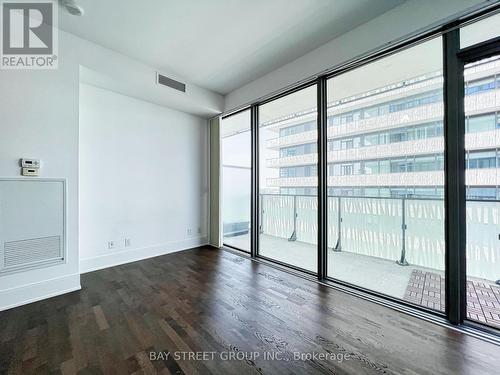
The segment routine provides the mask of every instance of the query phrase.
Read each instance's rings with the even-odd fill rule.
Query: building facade
[[[441,71],[426,74],[328,103],[328,194],[333,196],[444,198],[443,76]],[[500,199],[500,59],[492,59],[467,67],[465,72],[466,150],[466,182],[468,199]],[[276,169],[274,177],[266,178],[266,192],[287,195],[317,195],[317,142],[316,109],[312,108],[283,118],[273,119],[262,125],[276,134],[274,138],[266,140],[264,146],[276,156],[265,159],[265,168]]]

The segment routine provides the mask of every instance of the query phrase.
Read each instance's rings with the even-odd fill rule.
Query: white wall
[[[50,71],[10,71],[0,70],[0,177],[14,177],[20,175],[19,158],[26,157],[40,158],[43,162],[41,176],[63,178],[67,179],[67,263],[47,268],[7,275],[0,276],[0,310],[79,288],[80,284],[78,269],[78,96],[79,73],[74,51],[66,48],[60,48],[59,70]],[[68,41],[61,35],[61,47]]]
[[[155,84],[155,69],[117,53],[63,32],[59,32],[59,66],[57,70],[27,71],[0,70],[0,177],[19,177],[18,159],[22,157],[40,158],[43,162],[41,176],[63,178],[67,180],[67,263],[57,266],[0,276],[0,310],[8,308],[80,288],[78,236],[78,183],[79,103],[80,65],[85,66],[95,74],[86,75],[87,79],[101,85],[112,85],[113,90],[201,116],[209,116],[222,111],[222,96],[187,83],[188,93],[184,94]],[[197,192],[187,204],[189,208],[197,203]],[[178,238],[182,241],[181,235],[187,233],[183,231]],[[183,137],[179,142],[187,141]],[[141,241],[132,244],[140,245]]]
[[[466,12],[483,4],[492,3],[492,1],[476,0],[407,0],[407,1],[376,18],[331,41],[295,60],[228,94],[225,98],[225,111],[231,110],[254,101],[259,98],[276,92],[352,59],[381,47],[393,41],[418,31],[430,25],[441,24],[443,20]]]
[[[194,116],[81,83],[80,93],[80,271],[84,272],[157,255],[177,250],[190,248],[207,243],[208,166],[207,162],[208,146],[208,129],[206,120]],[[125,247],[125,238],[131,239],[131,247]],[[115,249],[108,249],[109,240],[114,241]],[[188,235],[188,227],[192,234]]]

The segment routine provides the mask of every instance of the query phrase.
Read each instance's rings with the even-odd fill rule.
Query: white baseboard
[[[112,253],[97,257],[81,259],[79,265],[81,274],[132,262],[138,261],[175,252],[189,249],[201,246],[208,245],[207,237],[198,237],[192,239],[167,243],[150,247],[131,249],[124,251],[117,251]]]
[[[79,274],[74,274],[25,285],[18,287],[5,290],[0,290],[0,311],[9,309],[56,296],[81,289]]]
[[[9,309],[81,289],[79,273],[38,282],[0,291],[0,311]],[[151,247],[142,248],[116,252],[102,256],[80,260],[80,273],[85,273],[122,264],[128,263],[162,255],[206,245],[208,244],[207,237],[200,237],[187,240],[168,243]]]

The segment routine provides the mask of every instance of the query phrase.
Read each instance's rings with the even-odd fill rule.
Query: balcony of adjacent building
[[[444,181],[444,174],[442,170],[431,171],[371,174],[351,174],[335,176],[328,176],[328,185],[340,187],[363,186],[402,186],[421,187],[443,185]],[[466,170],[466,181],[467,185],[476,186],[500,186],[500,170],[497,168],[481,168],[479,169],[470,169]],[[318,182],[317,176],[309,176],[305,177],[288,177],[266,178],[266,186],[270,188],[305,187],[316,187]]]
[[[441,102],[431,104],[372,117],[350,121],[336,125],[332,125],[328,127],[328,138],[330,139],[384,130],[393,129],[400,127],[436,121],[441,121],[443,117],[443,107]],[[471,116],[500,110],[500,89],[496,89],[469,95],[465,99],[465,104],[466,112]],[[280,148],[312,142],[315,142],[317,138],[317,130],[311,130],[305,132],[268,139],[264,143],[265,148],[277,150]]]
[[[332,151],[328,151],[327,155],[328,159],[328,163],[369,160],[398,157],[408,155],[422,155],[443,153],[444,147],[444,140],[442,136],[435,136],[435,137],[404,141],[369,146],[357,147],[353,147]],[[465,146],[467,150],[481,150],[494,149],[500,147],[500,128],[498,129],[465,134]],[[311,165],[317,163],[317,152],[305,154],[272,158],[266,160],[266,167],[271,168],[278,168],[303,165]]]
[[[328,276],[333,279],[408,302],[426,308],[443,312],[445,308],[445,208],[443,199],[349,197],[329,196],[328,201],[328,249],[327,254]],[[468,299],[467,304],[468,318],[500,328],[500,286],[496,284],[500,277],[500,243],[499,239],[500,215],[500,200],[485,201],[468,200],[466,205],[467,215],[467,243],[466,250]],[[259,256],[315,273],[317,266],[317,198],[313,196],[287,195],[260,195]],[[250,242],[247,222],[243,219],[235,227],[229,222],[225,223],[224,244],[247,250]]]

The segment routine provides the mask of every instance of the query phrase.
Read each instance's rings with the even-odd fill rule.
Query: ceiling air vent
[[[157,73],[157,84],[169,87],[179,91],[184,92],[186,91],[186,86],[185,84],[165,76],[159,73]]]

